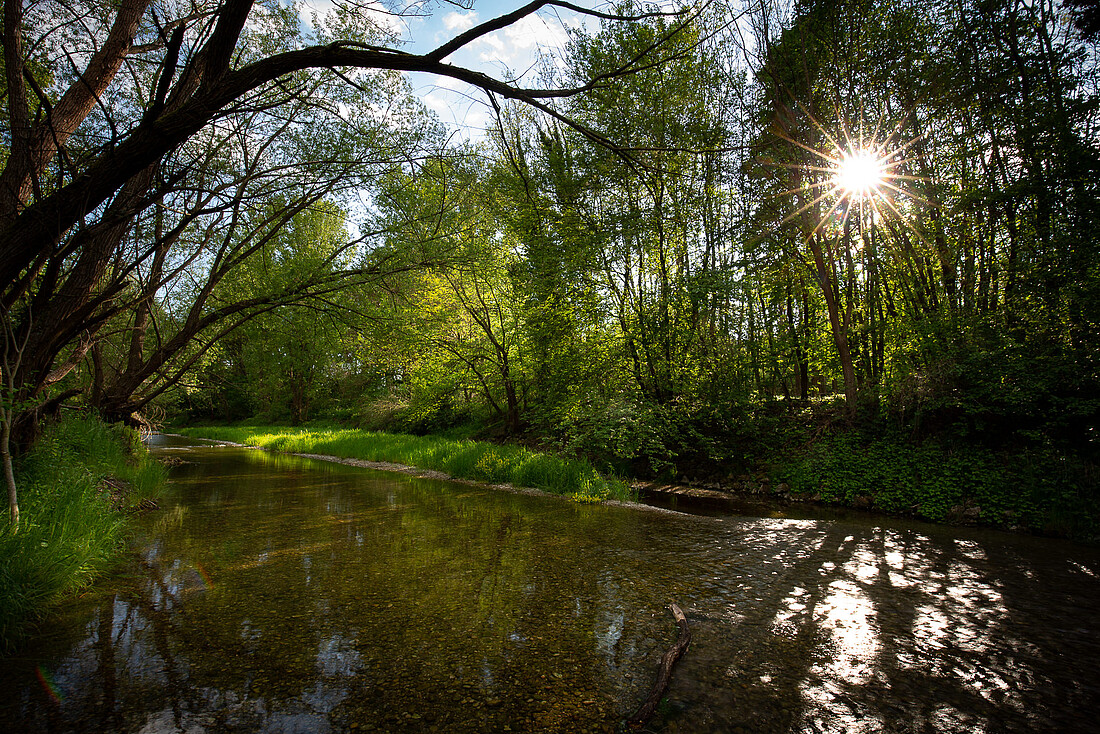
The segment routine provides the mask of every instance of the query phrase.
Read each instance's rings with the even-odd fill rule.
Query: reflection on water
[[[676,669],[667,700],[649,728],[669,732],[773,732],[1078,731],[1095,729],[1100,661],[1096,630],[1100,564],[1095,550],[1048,541],[919,526],[745,517],[709,518],[567,503],[225,447],[190,447],[163,442],[161,450],[192,462],[173,470],[173,494],[163,511],[150,515],[130,566],[66,610],[0,671],[0,731],[248,732],[411,731],[613,731],[646,695],[660,655],[677,634],[666,604],[677,600],[692,621],[693,644]]]

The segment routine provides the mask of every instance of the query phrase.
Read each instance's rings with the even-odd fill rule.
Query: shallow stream
[[[837,519],[697,515],[576,503],[172,438],[159,437],[153,450],[181,458],[162,509],[143,516],[131,563],[62,610],[28,646],[0,665],[0,732],[85,732],[614,732],[647,695],[660,657],[678,630],[665,605],[676,601],[689,617],[694,639],[649,730],[668,732],[941,732],[1100,731],[1100,551],[1057,541],[864,517]]]

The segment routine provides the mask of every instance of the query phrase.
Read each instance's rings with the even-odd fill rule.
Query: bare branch
[[[525,17],[530,15],[547,6],[570,10],[581,14],[606,20],[635,21],[657,17],[665,17],[678,15],[688,12],[684,10],[672,12],[658,11],[634,15],[611,14],[581,7],[562,0],[532,0],[534,1],[509,13],[497,17],[469,29],[425,55],[424,58],[433,61],[441,61],[451,54],[483,36],[506,27]]]

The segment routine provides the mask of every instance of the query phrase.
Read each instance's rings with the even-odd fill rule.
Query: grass
[[[127,527],[127,507],[157,493],[167,473],[149,457],[135,432],[129,429],[108,426],[95,418],[71,417],[48,428],[36,445],[16,462],[16,477],[21,514],[18,528],[13,531],[8,522],[6,508],[0,526],[0,651],[10,650],[54,603],[86,586],[97,575],[111,567],[120,554]]]
[[[228,441],[283,452],[312,453],[372,461],[384,461],[438,471],[458,478],[536,488],[570,497],[579,502],[596,502],[606,499],[634,499],[634,493],[624,482],[603,477],[586,461],[549,455],[514,446],[503,446],[477,441],[383,433],[352,429],[331,429],[241,426],[188,428],[179,431],[187,436]]]

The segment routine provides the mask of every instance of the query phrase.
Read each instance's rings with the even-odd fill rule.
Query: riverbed
[[[677,639],[669,603],[683,607],[694,637],[648,730],[667,732],[969,732],[1100,731],[1099,551],[1067,542],[863,516],[820,518],[687,513],[577,503],[170,437],[158,437],[152,450],[178,459],[162,509],[141,517],[129,562],[49,620],[37,637],[0,667],[0,732],[615,732],[647,695],[663,651]]]

